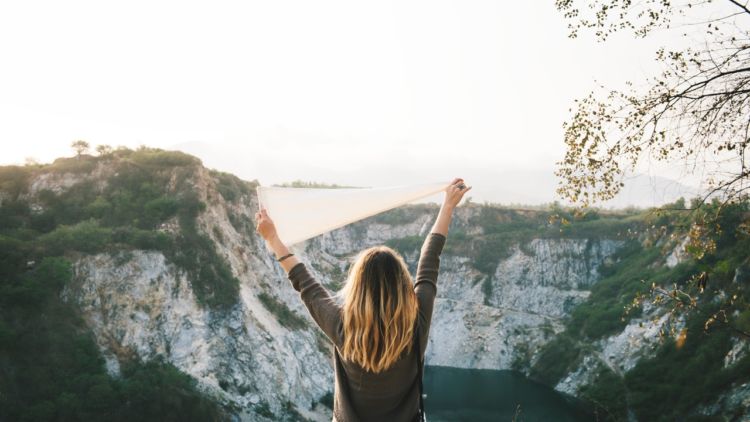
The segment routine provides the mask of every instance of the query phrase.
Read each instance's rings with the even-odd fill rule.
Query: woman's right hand
[[[455,208],[461,200],[466,192],[468,192],[473,187],[467,187],[464,182],[463,178],[455,178],[450,185],[446,187],[445,192],[444,204],[443,205],[451,208]]]

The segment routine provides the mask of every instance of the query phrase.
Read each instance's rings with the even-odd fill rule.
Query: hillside
[[[62,158],[50,164],[0,167],[0,420],[231,420],[330,420],[333,382],[330,344],[314,323],[253,227],[257,183],[205,168],[197,158],[183,153],[143,148],[137,150],[119,149],[105,155]],[[425,363],[466,368],[513,369],[588,401],[605,420],[671,420],[685,416],[739,420],[750,415],[750,346],[745,334],[750,332],[750,245],[747,204],[723,209],[720,234],[695,230],[702,214],[715,212],[715,203],[697,212],[589,212],[579,215],[562,208],[523,210],[469,203],[458,208],[441,261],[438,295]],[[424,204],[401,207],[298,244],[293,250],[332,291],[340,287],[355,253],[368,246],[385,243],[401,251],[414,271],[421,243],[437,213],[435,205]],[[701,256],[689,236],[694,240],[713,241],[716,247]]]

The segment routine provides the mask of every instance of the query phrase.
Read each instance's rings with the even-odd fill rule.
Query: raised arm
[[[264,239],[269,250],[272,250],[277,260],[291,253],[287,247],[278,236],[275,226],[264,207],[258,212],[256,212],[255,216],[257,223],[256,229]],[[279,263],[285,271],[288,274],[295,265],[300,262],[295,256],[290,256]]]
[[[438,233],[447,236],[448,231],[454,208],[456,207],[461,200],[464,194],[469,191],[472,187],[467,188],[462,178],[455,178],[445,190],[445,197],[437,218],[431,230],[432,233]]]
[[[305,265],[293,255],[283,259],[280,263],[293,287],[297,291],[312,317],[323,331],[337,347],[341,342],[341,327],[339,315],[339,308],[329,291],[309,272]],[[289,250],[278,236],[273,222],[264,208],[256,214],[257,229],[266,242],[266,246],[273,252],[277,260],[289,254]]]
[[[420,348],[423,357],[426,348],[434,303],[437,291],[437,279],[440,261],[439,257],[445,244],[450,223],[452,219],[453,211],[460,201],[465,193],[471,189],[464,186],[463,179],[457,178],[446,189],[445,199],[430,233],[425,240],[421,249],[414,288],[419,305],[420,326],[424,328],[420,335]]]

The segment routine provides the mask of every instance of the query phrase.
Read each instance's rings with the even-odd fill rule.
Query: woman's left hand
[[[255,214],[256,223],[256,229],[265,240],[268,241],[272,240],[277,237],[277,234],[275,226],[271,218],[269,217],[265,208],[261,208],[261,210]]]

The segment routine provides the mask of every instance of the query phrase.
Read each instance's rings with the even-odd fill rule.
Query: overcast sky
[[[627,79],[639,83],[659,70],[654,58],[657,45],[678,43],[677,34],[659,33],[643,41],[626,34],[600,44],[587,32],[577,39],[568,39],[565,19],[551,1],[341,1],[185,2],[20,1],[0,3],[0,118],[1,164],[22,163],[27,156],[44,162],[73,154],[69,143],[78,138],[94,144],[179,148],[201,156],[205,165],[269,184],[298,179],[371,186],[445,180],[457,176],[481,181],[472,192],[479,197],[498,185],[514,185],[507,174],[541,174],[549,176],[563,154],[562,125],[575,98],[582,97],[598,82],[620,88]],[[536,186],[527,179],[523,189],[535,197],[553,196],[548,182]],[[680,176],[668,168],[646,168],[653,175]]]

